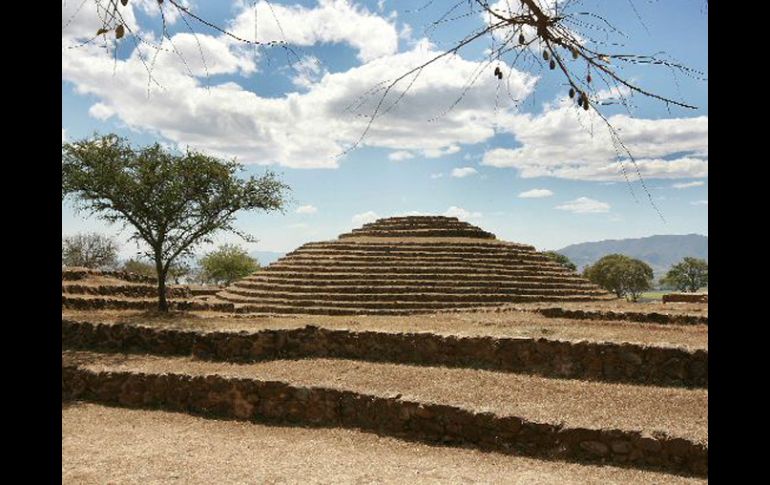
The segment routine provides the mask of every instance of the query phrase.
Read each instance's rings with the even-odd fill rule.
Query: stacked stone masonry
[[[279,329],[254,332],[200,332],[162,329],[126,324],[103,324],[62,319],[62,343],[65,348],[111,352],[142,353],[165,355],[193,356],[206,360],[237,362],[250,362],[283,358],[340,358],[436,366],[463,367],[532,374],[540,376],[663,386],[707,388],[708,384],[708,351],[586,341],[576,342],[526,338],[473,337],[446,336],[430,333],[392,333],[368,331],[358,332],[308,326],[298,329]]]
[[[173,372],[158,374],[129,371],[95,371],[70,362],[63,356],[62,395],[64,400],[83,400],[135,408],[157,408],[223,418],[309,425],[355,428],[408,439],[448,445],[472,446],[485,450],[539,457],[655,469],[689,475],[706,476],[708,471],[708,446],[679,437],[645,435],[635,430],[574,428],[547,423],[534,422],[515,416],[502,416],[489,412],[478,412],[450,405],[413,401],[330,388],[292,385],[284,382],[216,375],[191,375]]]
[[[494,235],[455,218],[432,216],[413,216],[382,219],[342,235],[338,240],[305,244],[267,267],[234,284],[218,294],[217,299],[235,304],[240,311],[259,313],[354,314],[400,314],[434,312],[438,310],[462,308],[496,307],[507,303],[553,301],[584,301],[612,299],[605,291],[537,251],[531,246],[497,240]]]

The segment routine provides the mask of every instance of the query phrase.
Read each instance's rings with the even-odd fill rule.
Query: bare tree
[[[486,22],[431,58],[392,79],[382,81],[364,94],[360,99],[375,97],[374,106],[359,137],[339,155],[345,155],[362,144],[376,120],[394,108],[405,96],[421,72],[437,62],[482,39],[491,40],[493,46],[448,110],[455,107],[487,69],[502,82],[508,83],[514,66],[524,65],[560,76],[565,90],[575,102],[575,108],[595,112],[605,124],[615,148],[623,175],[631,188],[626,162],[630,163],[651,204],[663,219],[646,185],[634,156],[605,114],[605,107],[614,104],[629,108],[629,96],[640,95],[668,106],[691,110],[698,108],[684,100],[657,93],[635,82],[622,71],[624,67],[633,65],[666,68],[675,77],[681,75],[704,80],[705,74],[669,58],[663,53],[649,55],[616,50],[628,36],[597,11],[584,8],[582,0],[502,0],[493,4],[486,0],[452,0],[441,16],[430,23],[428,31],[473,16],[482,16]],[[255,1],[255,39],[247,39],[197,14],[181,0],[157,0],[161,21],[161,38],[168,39],[175,53],[187,64],[180,52],[175,48],[167,27],[166,17],[171,12],[181,18],[190,32],[195,34],[194,25],[203,26],[244,44],[285,49],[288,63],[299,57],[285,38],[262,42],[257,40],[256,7]],[[128,34],[136,45],[147,42],[135,34],[125,22],[118,5],[126,6],[131,0],[82,0],[95,3],[102,23],[91,41],[99,37],[112,35],[119,40]],[[629,8],[643,22],[632,0],[622,5],[613,4],[612,8]],[[146,68],[151,81],[153,61],[145,59],[140,50],[139,55]],[[434,4],[436,0],[429,0],[414,11],[418,12]],[[273,18],[280,28],[280,21],[273,11]],[[203,51],[199,42],[198,47],[203,59]],[[159,51],[161,46],[149,44]],[[614,97],[599,94],[610,92]],[[705,1],[704,12],[709,4]]]

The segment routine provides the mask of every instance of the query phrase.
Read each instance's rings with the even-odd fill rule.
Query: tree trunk
[[[158,256],[156,256],[156,267],[158,282],[158,310],[161,312],[168,312],[169,306],[166,297],[166,273],[164,270],[161,258]]]

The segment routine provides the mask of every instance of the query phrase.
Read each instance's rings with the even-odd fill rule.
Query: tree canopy
[[[131,238],[146,244],[144,255],[154,262],[158,279],[159,310],[168,311],[165,293],[165,283],[170,267],[178,258],[190,255],[197,245],[210,241],[213,235],[220,232],[233,232],[251,241],[251,237],[234,227],[236,212],[246,210],[276,211],[284,208],[289,187],[270,171],[259,177],[240,178],[236,175],[242,166],[234,161],[225,161],[193,151],[175,155],[156,143],[148,147],[134,148],[126,139],[111,134],[62,144],[62,198],[72,198],[76,208],[112,223],[120,223],[133,229]]]
[[[235,245],[226,244],[220,246],[215,250],[208,253],[199,259],[198,263],[201,269],[200,278],[203,282],[209,283],[229,285],[234,281],[249,275],[260,268],[259,262],[248,254],[246,250]]]
[[[682,261],[674,265],[661,280],[662,284],[668,285],[673,287],[680,291],[697,292],[701,287],[708,286],[708,263],[703,259],[689,257],[685,257]]]
[[[620,254],[610,254],[602,258],[592,265],[586,267],[583,274],[588,279],[603,288],[616,294],[618,298],[625,297],[633,301],[637,301],[642,292],[650,289],[653,278],[653,269],[643,261]]]
[[[576,271],[577,269],[576,265],[566,256],[562,254],[558,253],[554,251],[547,251],[542,254],[547,256],[554,261],[561,264],[572,271]]]
[[[75,235],[66,237],[62,239],[62,263],[64,266],[77,267],[83,267],[97,269],[113,267],[117,264],[118,256],[118,247],[115,241],[111,237],[96,233],[80,233]]]

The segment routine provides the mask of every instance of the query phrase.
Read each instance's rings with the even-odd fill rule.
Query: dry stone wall
[[[243,362],[288,358],[328,357],[411,364],[456,367],[468,367],[511,372],[528,373],[548,377],[569,378],[663,386],[708,387],[708,351],[599,342],[575,342],[525,338],[470,337],[446,336],[429,333],[356,332],[307,326],[299,329],[278,329],[255,332],[201,332],[161,329],[125,324],[102,324],[62,319],[62,344],[65,348],[117,352],[133,352],[166,355],[189,355],[208,360]]]
[[[248,277],[235,283],[217,295],[219,299],[233,303],[244,311],[257,313],[368,314],[422,313],[465,307],[493,307],[515,302],[570,301],[590,301],[613,298],[607,292],[527,245],[498,241],[494,235],[455,218],[432,216],[417,216],[381,219],[327,242],[308,243]]]
[[[195,376],[174,373],[150,374],[131,372],[97,372],[73,365],[62,364],[62,395],[64,400],[84,400],[136,408],[158,408],[224,418],[310,425],[355,428],[403,438],[441,444],[471,446],[486,450],[530,456],[656,469],[677,473],[706,476],[708,471],[708,446],[685,439],[662,436],[646,436],[634,431],[567,428],[552,424],[532,422],[518,417],[475,412],[454,406],[416,402],[393,397],[376,396],[329,388],[295,386],[284,383],[213,375]]]
[[[674,293],[670,294],[664,294],[662,297],[662,303],[673,302],[678,302],[701,303],[708,303],[708,294],[696,293]]]

